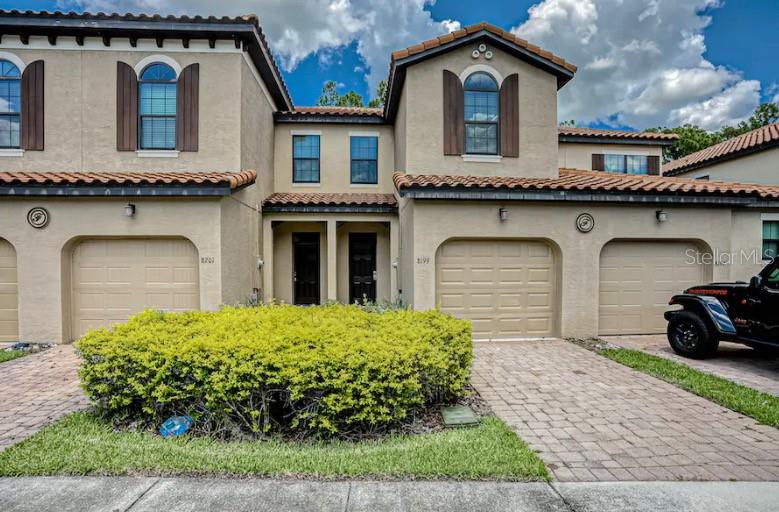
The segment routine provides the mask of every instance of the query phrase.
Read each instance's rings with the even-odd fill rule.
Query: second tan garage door
[[[0,239],[0,341],[7,342],[14,341],[18,341],[17,270],[16,253],[14,248],[7,240]]]
[[[607,244],[602,251],[600,260],[599,329],[600,334],[653,334],[666,332],[666,322],[662,314],[668,309],[668,299],[686,288],[709,281],[710,272],[703,264],[695,264],[689,255],[695,255],[699,248],[694,242],[678,241],[656,242],[620,241]]]
[[[528,337],[554,336],[556,332],[557,292],[554,251],[545,243],[532,241],[479,240],[458,240],[444,243],[439,250],[436,265],[436,298],[438,306],[445,312],[472,322],[474,339],[506,339]]]
[[[82,241],[74,250],[72,260],[72,299],[73,337],[77,339],[90,329],[124,321],[134,314],[148,308],[169,311],[184,311],[199,308],[198,252],[189,241],[181,239],[96,239]]]

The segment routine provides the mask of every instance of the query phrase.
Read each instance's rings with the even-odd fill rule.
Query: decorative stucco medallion
[[[594,227],[595,223],[594,217],[588,213],[582,213],[577,217],[576,222],[576,226],[579,231],[583,233],[587,233],[591,231]]]
[[[40,207],[35,207],[30,209],[27,215],[27,219],[29,224],[33,227],[38,229],[43,228],[49,223],[49,215],[48,211],[44,208]]]

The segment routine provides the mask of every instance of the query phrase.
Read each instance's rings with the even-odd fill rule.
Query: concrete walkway
[[[700,482],[694,483],[546,483],[347,481],[334,482],[246,479],[131,478],[89,477],[79,478],[43,477],[39,478],[0,479],[0,510],[7,512],[129,512],[256,511],[271,512],[294,511],[427,511],[594,512],[653,511],[760,512],[775,511],[779,498],[779,483],[763,483]]]
[[[638,350],[684,364],[697,369],[779,397],[779,357],[759,352],[743,345],[724,342],[720,344],[718,352],[714,357],[703,360],[696,360],[682,357],[676,354],[670,347],[665,335],[647,335],[643,336],[608,336],[601,338],[610,344],[624,348]]]
[[[77,375],[78,359],[72,345],[58,345],[50,349],[9,361],[0,364],[0,444],[1,450],[33,434],[49,423],[70,412],[88,407],[88,401],[81,390]]]
[[[473,384],[494,411],[540,454],[556,478],[561,481],[671,480],[752,481],[779,481],[779,429],[767,426],[652,377],[562,340],[475,343]]]

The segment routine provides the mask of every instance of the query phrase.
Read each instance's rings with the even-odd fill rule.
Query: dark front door
[[[299,305],[311,305],[320,303],[320,286],[319,233],[293,233],[293,258],[294,262],[293,273],[294,304]]]
[[[361,302],[365,299],[372,301],[376,301],[376,233],[349,233],[349,263],[350,303],[357,301]]]
[[[776,343],[779,342],[779,263],[774,263],[773,266],[766,268],[761,274],[762,278],[762,285],[756,292],[759,315],[758,321],[761,326],[761,331],[760,336],[762,340]]]

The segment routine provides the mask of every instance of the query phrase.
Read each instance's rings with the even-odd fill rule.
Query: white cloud
[[[230,2],[215,2],[211,0],[61,0],[57,3],[65,8],[74,7],[93,12],[104,11],[216,15],[236,15],[256,13],[274,52],[285,70],[293,71],[300,61],[312,54],[324,50],[318,57],[323,64],[328,64],[340,50],[353,41],[357,41],[357,50],[369,69],[366,79],[372,93],[380,80],[386,77],[390,52],[459,28],[459,23],[451,20],[435,21],[423,7],[435,0],[234,0]]]
[[[717,129],[723,124],[737,122],[749,116],[759,101],[759,82],[745,81],[738,71],[714,65],[704,58],[705,44],[703,30],[711,21],[702,11],[720,6],[720,0],[543,0],[529,10],[529,19],[511,31],[581,66],[574,79],[561,90],[559,101],[560,119],[574,119],[580,124],[609,120],[639,128],[668,124],[692,122],[709,129]]]

